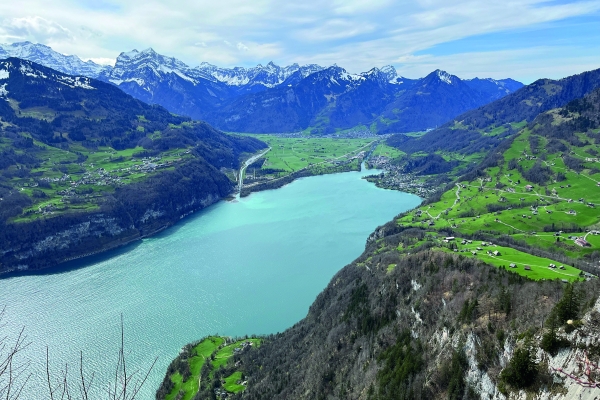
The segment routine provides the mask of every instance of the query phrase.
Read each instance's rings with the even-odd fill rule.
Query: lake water
[[[124,316],[126,353],[129,371],[146,367],[158,356],[158,361],[139,399],[152,399],[168,365],[182,346],[209,334],[236,335],[273,333],[284,330],[305,316],[311,303],[336,272],[361,254],[368,236],[374,229],[399,213],[419,205],[418,196],[378,188],[361,178],[366,172],[351,172],[300,179],[280,189],[256,193],[237,202],[221,202],[185,219],[175,226],[155,236],[119,250],[73,263],[49,273],[0,279],[0,306],[7,306],[2,333],[13,332],[24,326],[29,346],[20,359],[30,361],[33,374],[23,399],[41,398],[38,390],[45,385],[45,350],[48,345],[54,371],[68,362],[73,380],[77,379],[79,352],[83,351],[86,368],[94,372],[95,398],[107,398],[101,394],[114,373],[120,338],[120,314]]]

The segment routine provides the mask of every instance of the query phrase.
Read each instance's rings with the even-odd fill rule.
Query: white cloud
[[[26,17],[6,19],[0,23],[0,36],[6,41],[7,39],[11,41],[27,40],[35,42],[47,43],[64,40],[73,40],[74,37],[70,30],[53,21],[47,20],[39,16],[26,16]]]
[[[305,0],[301,2],[280,2],[273,0],[225,0],[218,2],[206,0],[180,0],[176,6],[166,0],[111,0],[110,4],[98,7],[92,2],[83,3],[72,0],[21,0],[0,2],[0,13],[5,19],[0,22],[0,42],[27,40],[45,43],[62,52],[88,58],[113,59],[122,51],[152,47],[158,52],[179,58],[191,66],[205,61],[224,66],[257,64],[272,60],[280,64],[295,62],[313,62],[325,65],[336,63],[356,72],[367,70],[376,65],[392,64],[416,72],[430,66],[431,58],[414,55],[430,52],[436,46],[469,37],[526,29],[566,18],[587,15],[599,16],[600,0],[576,1],[564,4],[545,0],[454,0],[451,5],[447,0],[371,0]],[[552,57],[556,70],[560,70],[561,59]],[[540,57],[536,62],[545,68],[549,63]],[[35,16],[28,16],[23,10],[35,10]],[[599,51],[591,51],[589,57],[600,57]],[[571,65],[577,57],[563,61]],[[431,56],[437,60],[451,60]]]
[[[318,26],[298,31],[298,37],[300,40],[315,41],[329,41],[333,40],[351,38],[365,33],[372,32],[376,27],[372,24],[356,24],[354,21],[341,19],[332,19],[322,23]]]

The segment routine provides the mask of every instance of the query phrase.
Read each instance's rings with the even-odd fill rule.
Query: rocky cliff
[[[582,375],[576,359],[586,350],[595,361],[598,357],[598,280],[578,283],[573,287],[558,281],[534,281],[459,255],[418,248],[411,254],[401,254],[395,249],[422,234],[416,228],[395,232],[388,227],[380,229],[370,239],[364,254],[337,274],[312,305],[306,318],[284,332],[267,337],[260,348],[234,357],[212,381],[203,382],[197,399],[214,398],[221,384],[219,379],[240,368],[247,382],[246,390],[228,398],[253,399],[524,399],[569,399],[574,395],[597,396],[599,389],[585,389],[553,368],[561,368],[576,375]],[[578,311],[581,321],[572,326],[562,325],[556,329],[559,346],[557,353],[542,350],[548,319],[564,301],[567,289],[574,287],[578,295]],[[509,372],[516,369],[526,379],[521,382]],[[519,363],[523,354],[527,354],[524,367]]]
[[[204,173],[189,173],[182,175],[175,171],[154,182],[161,192],[151,188],[153,182],[143,182],[137,185],[118,189],[115,195],[106,200],[98,212],[66,214],[25,223],[3,225],[0,244],[0,274],[16,271],[30,271],[51,267],[70,260],[83,257],[119,247],[155,233],[175,223],[185,216],[210,205],[227,196],[233,189],[233,184],[222,174],[211,176]],[[184,181],[187,186],[179,186]]]

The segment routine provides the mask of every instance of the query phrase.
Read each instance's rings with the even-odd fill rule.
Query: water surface
[[[31,359],[32,380],[25,398],[40,398],[33,389],[44,385],[45,349],[48,345],[54,369],[68,362],[74,373],[82,349],[87,369],[94,372],[97,391],[108,382],[113,371],[118,352],[120,313],[124,315],[127,356],[130,370],[146,367],[158,356],[158,361],[140,399],[152,399],[169,363],[183,345],[209,334],[237,335],[273,333],[284,330],[305,316],[311,303],[337,271],[357,257],[364,250],[365,240],[374,229],[399,213],[419,205],[420,199],[415,195],[380,189],[360,178],[366,173],[351,172],[300,179],[280,189],[256,193],[237,202],[221,202],[188,218],[156,236],[102,256],[76,262],[51,273],[14,277],[0,280],[0,305],[6,305],[5,331],[13,331],[24,326],[30,345],[21,359]]]

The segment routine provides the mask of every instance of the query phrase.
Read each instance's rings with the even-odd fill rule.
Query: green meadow
[[[167,400],[190,400],[198,393],[201,380],[201,371],[203,366],[208,363],[210,367],[210,378],[212,378],[216,370],[228,364],[233,356],[235,348],[240,346],[244,342],[250,341],[255,346],[260,346],[261,339],[254,338],[239,340],[225,345],[225,338],[217,336],[211,336],[204,339],[194,346],[191,351],[191,357],[183,361],[188,363],[190,371],[190,375],[188,379],[184,381],[182,375],[178,372],[173,373],[170,378],[174,386],[171,392],[166,397]],[[224,389],[231,393],[237,393],[244,390],[246,387],[238,383],[242,378],[242,372],[236,371],[224,379]]]
[[[252,135],[267,143],[272,148],[265,156],[265,161],[261,168],[267,170],[278,170],[280,175],[286,175],[304,168],[330,165],[334,162],[347,160],[362,151],[368,150],[371,144],[376,139],[328,138],[313,138],[309,137],[291,138],[282,137],[275,135]]]
[[[68,150],[50,146],[34,140],[35,145],[42,149],[35,155],[40,161],[28,177],[22,178],[16,176],[11,179],[11,184],[33,200],[33,204],[23,210],[23,214],[12,221],[15,222],[30,221],[42,216],[40,209],[51,207],[53,214],[98,209],[97,200],[105,195],[114,191],[116,186],[129,184],[145,179],[156,172],[142,169],[146,163],[162,164],[161,170],[173,169],[175,164],[193,157],[183,149],[171,149],[154,156],[152,160],[146,160],[135,155],[145,151],[140,147],[118,151],[108,147],[102,147],[92,150],[79,145],[71,145]],[[41,178],[49,180],[47,185],[38,185]],[[77,202],[67,200],[77,196]],[[82,183],[85,179],[89,183]]]
[[[436,202],[422,206],[406,214],[397,220],[399,224],[437,231],[444,230],[471,235],[483,232],[493,235],[509,235],[530,246],[561,254],[575,259],[587,257],[592,253],[600,251],[600,236],[593,232],[600,229],[600,181],[600,163],[586,161],[586,158],[594,158],[597,147],[595,139],[579,135],[585,146],[574,147],[564,140],[565,147],[572,149],[567,153],[581,162],[582,170],[574,170],[566,167],[562,153],[547,152],[548,138],[535,135],[538,143],[535,153],[531,150],[532,134],[526,127],[514,139],[511,145],[500,157],[497,163],[485,169],[474,178],[460,179],[447,189]],[[505,257],[500,258],[478,253],[476,257],[487,263],[501,267],[513,263],[531,265],[532,271],[509,269],[533,279],[575,279],[579,272],[566,264],[564,272],[546,268],[552,260],[539,258],[507,248],[501,251]],[[527,172],[537,164],[546,169],[547,179],[540,184],[526,179]],[[590,245],[582,247],[575,242],[575,238],[584,238]],[[503,132],[502,128],[495,128],[486,133],[494,136]],[[457,155],[451,153],[442,155],[446,160],[457,159]],[[471,155],[473,161],[481,155]],[[472,256],[470,252],[461,253],[467,256]]]

